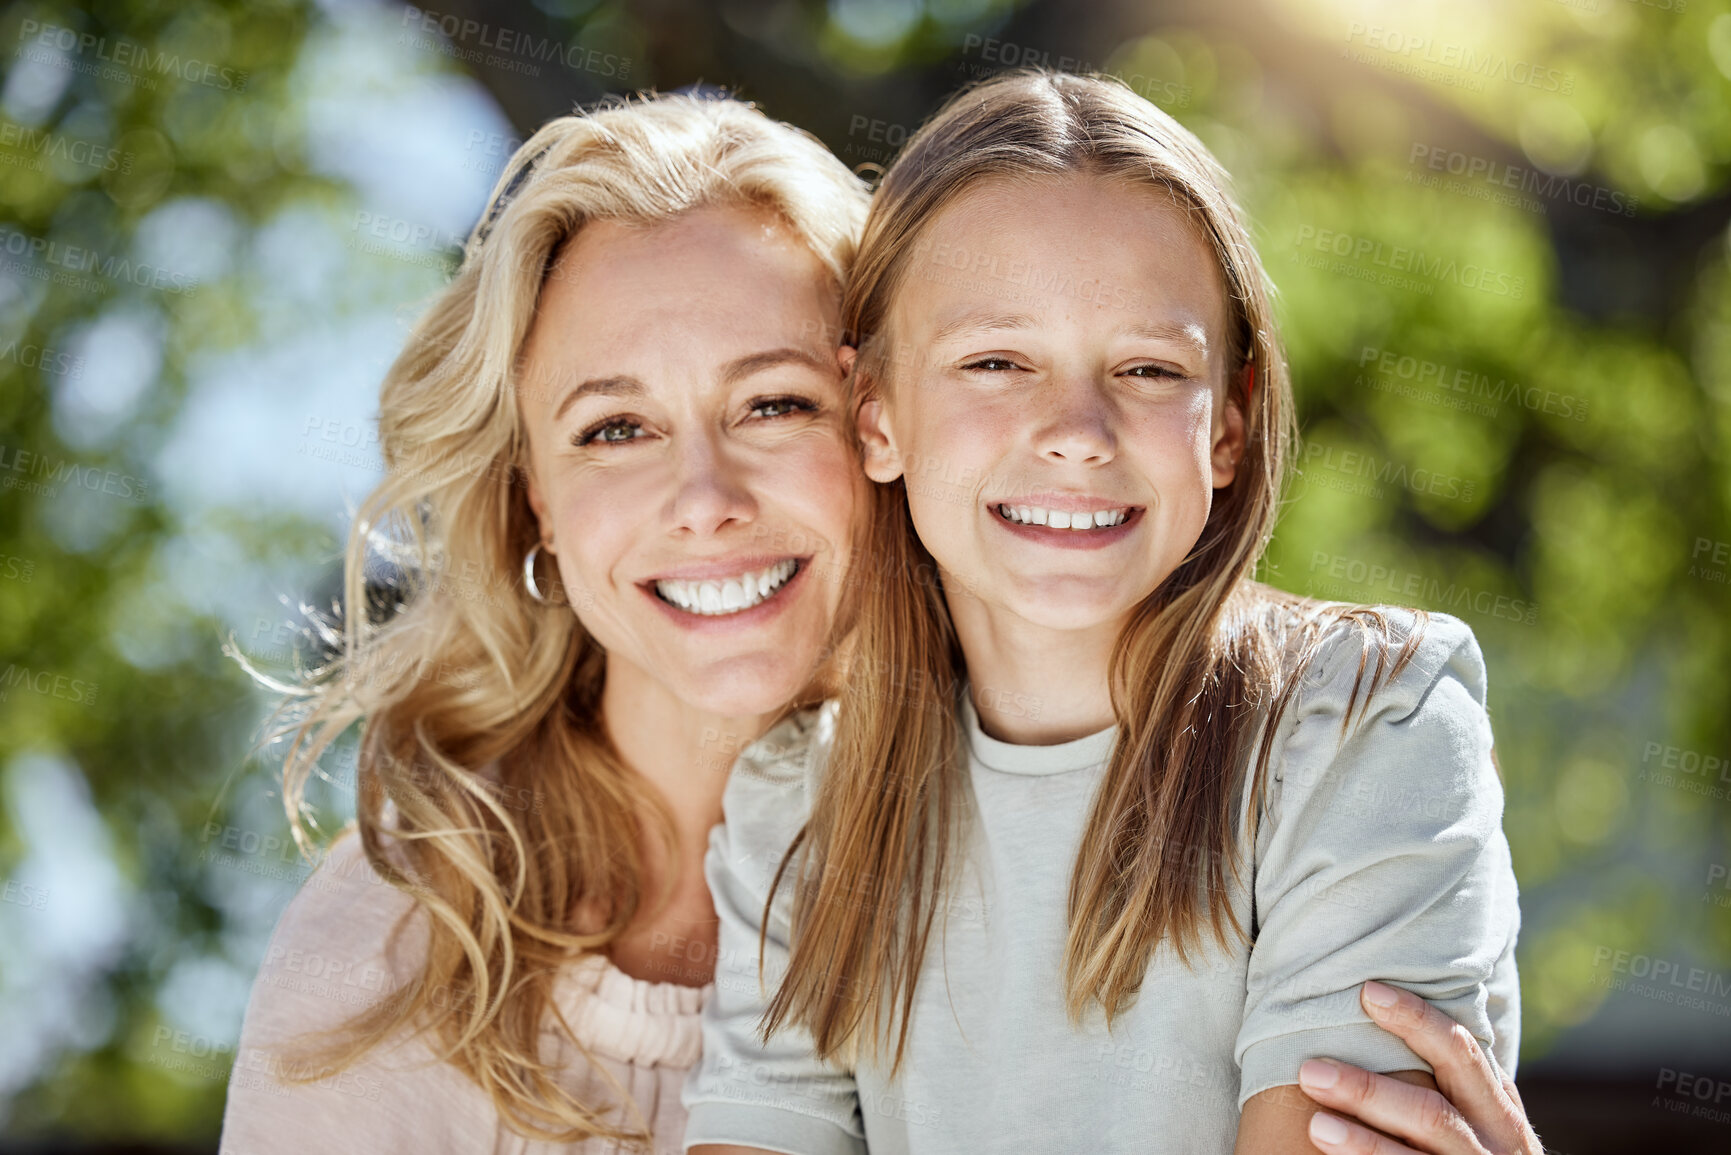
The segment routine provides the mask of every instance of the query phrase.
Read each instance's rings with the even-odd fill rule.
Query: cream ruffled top
[[[379,878],[366,862],[357,835],[344,834],[285,909],[273,934],[250,998],[229,1086],[220,1146],[221,1155],[305,1155],[306,1151],[367,1153],[397,1151],[537,1155],[557,1151],[595,1154],[622,1149],[603,1141],[561,1145],[529,1140],[503,1125],[488,1094],[449,1064],[439,1061],[424,1037],[376,1049],[355,1066],[318,1084],[291,1086],[280,1082],[274,1048],[303,1032],[337,1025],[414,974],[426,929],[412,922],[392,950],[388,935],[414,901]],[[680,1153],[686,1120],[679,1094],[687,1072],[701,1056],[701,1009],[713,990],[632,978],[602,956],[585,956],[561,973],[554,987],[555,1002],[595,1060],[589,1061],[551,1028],[544,1043],[558,1058],[564,1085],[585,1104],[608,1105],[613,1122],[650,1126],[655,1155]]]

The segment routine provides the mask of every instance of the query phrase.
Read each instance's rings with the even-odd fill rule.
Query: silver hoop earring
[[[543,545],[538,542],[526,555],[523,568],[524,583],[527,590],[532,599],[544,605],[551,605],[556,604],[543,595],[537,583],[535,572],[535,563]]]

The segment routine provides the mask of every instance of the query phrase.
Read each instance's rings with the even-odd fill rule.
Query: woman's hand
[[[1310,1098],[1340,1114],[1316,1112],[1309,1123],[1309,1137],[1318,1150],[1333,1155],[1541,1155],[1544,1148],[1527,1120],[1513,1081],[1500,1079],[1469,1031],[1416,995],[1376,982],[1367,982],[1361,990],[1361,1004],[1376,1024],[1396,1035],[1433,1068],[1438,1090],[1430,1090],[1332,1060],[1308,1060],[1300,1068],[1300,1086]]]

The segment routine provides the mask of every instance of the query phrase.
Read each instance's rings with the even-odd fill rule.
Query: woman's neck
[[[643,905],[627,930],[613,943],[610,952],[615,965],[632,977],[688,985],[706,984],[713,976],[716,918],[702,869],[711,829],[722,820],[722,797],[733,761],[741,750],[761,734],[771,716],[730,718],[701,711],[670,695],[662,684],[626,663],[610,663],[601,701],[603,719],[614,746],[625,765],[648,781],[672,820],[676,854],[672,861],[650,822],[643,822]]]
[[[1036,625],[971,597],[948,598],[954,628],[965,659],[972,701],[987,736],[1019,745],[1055,745],[1095,733],[1114,724],[1109,685],[1110,658],[1122,623],[1115,622],[1084,630],[1056,630]]]

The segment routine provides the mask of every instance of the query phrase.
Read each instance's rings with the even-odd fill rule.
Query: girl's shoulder
[[[818,780],[835,736],[840,703],[833,700],[791,713],[743,751],[733,766],[723,797],[724,824],[712,839],[712,846],[721,853],[728,866],[765,894],[787,848],[802,830],[810,814]]]
[[[817,773],[834,739],[840,702],[832,699],[816,705],[794,710],[741,752],[733,770],[733,780],[759,781],[787,787],[809,783]]]
[[[1344,718],[1350,706],[1354,719],[1374,712],[1388,722],[1411,715],[1441,678],[1453,679],[1480,708],[1486,702],[1487,680],[1483,654],[1470,625],[1450,614],[1397,605],[1308,602],[1286,608],[1281,619],[1284,673],[1292,682],[1294,708],[1301,713],[1338,712]]]

